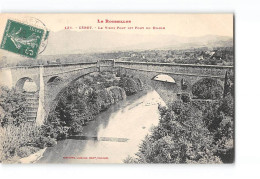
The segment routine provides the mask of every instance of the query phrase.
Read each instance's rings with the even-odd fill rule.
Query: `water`
[[[38,163],[123,163],[123,160],[128,156],[133,156],[138,151],[138,147],[142,142],[142,141],[149,132],[152,126],[158,125],[159,119],[158,103],[165,105],[164,103],[156,91],[150,91],[148,92],[144,92],[133,96],[127,97],[127,99],[111,106],[107,111],[103,112],[97,116],[96,120],[92,121],[85,127],[81,136],[70,139],[59,141],[56,146],[48,148],[47,149]]]

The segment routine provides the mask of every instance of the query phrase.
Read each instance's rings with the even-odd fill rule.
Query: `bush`
[[[168,108],[159,106],[160,114],[160,118],[159,125],[153,128],[151,134],[147,136],[140,146],[135,158],[129,157],[124,160],[125,163],[208,163],[227,163],[232,162],[234,158],[233,135],[233,118],[225,115],[221,108],[222,102],[221,100],[213,101],[207,101],[203,100],[201,104],[197,99],[195,103],[185,103],[182,101],[176,101],[168,105]]]
[[[224,98],[220,100],[220,105],[218,110],[224,112],[225,115],[232,116],[233,118],[234,114],[234,99],[232,95],[233,94],[230,94],[228,95]]]
[[[127,96],[132,95],[138,92],[138,86],[134,79],[132,78],[125,77],[121,77],[120,81],[119,82],[119,86],[123,88],[125,91]]]
[[[43,136],[40,136],[32,145],[41,149],[45,148],[46,147],[51,147],[57,144],[56,140],[52,138]]]
[[[25,95],[23,93],[17,92],[17,91],[13,89],[9,89],[6,87],[1,86],[0,89],[0,94],[1,102],[0,100],[1,114],[1,119],[0,117],[1,126],[5,126],[9,124],[12,124],[18,126],[23,123],[26,122],[27,122],[26,107],[27,103],[25,99]]]
[[[110,93],[112,97],[112,99],[116,102],[120,100],[122,100],[126,98],[126,93],[124,89],[120,87],[116,86],[113,86],[106,89],[110,92]]]
[[[182,93],[181,96],[181,100],[185,103],[187,103],[191,101],[190,98],[190,97],[189,93]]]
[[[84,130],[83,129],[82,125],[78,124],[77,122],[73,122],[73,123],[70,128],[69,133],[71,135],[75,135],[80,133]]]
[[[222,97],[223,93],[223,89],[221,85],[220,85],[216,79],[208,78],[204,78],[195,83],[192,87],[192,94],[198,98],[203,99],[218,99]]]
[[[60,125],[56,125],[46,124],[42,126],[43,135],[46,137],[54,138],[55,139],[59,140],[66,139],[68,137],[68,133],[69,127]]]
[[[32,154],[38,151],[40,149],[35,147],[29,146],[23,146],[19,148],[18,149],[16,152],[18,156],[22,158],[27,157]]]
[[[125,90],[127,96],[135,94],[139,91],[142,91],[143,89],[143,84],[141,80],[137,78],[127,77],[121,76],[119,83],[119,86]]]
[[[16,156],[17,154],[18,149],[23,146],[26,146],[30,144],[34,144],[37,139],[41,136],[40,128],[35,125],[37,124],[25,123],[20,125],[19,126],[19,127],[12,125],[8,125],[4,127],[0,127],[0,161],[3,161],[8,160]]]
[[[48,137],[48,138],[44,136],[44,129],[38,126],[34,123],[28,123],[26,116],[26,109],[27,105],[24,94],[18,92],[13,89],[9,90],[8,88],[2,87],[0,93],[2,99],[0,103],[1,116],[0,137],[0,161],[10,161],[15,158],[20,157],[25,157],[29,155],[46,146],[52,146],[56,143],[55,139]]]
[[[186,104],[180,101],[172,103],[168,108],[163,107],[160,111],[161,118],[158,126],[153,128],[151,136],[147,136],[141,145],[136,159],[127,159],[126,162],[149,163],[187,163],[191,161],[196,162],[202,162],[199,160],[212,154],[208,154],[207,151],[211,151],[212,147],[211,145],[213,140],[212,136],[205,126],[202,120],[201,112],[190,104]]]

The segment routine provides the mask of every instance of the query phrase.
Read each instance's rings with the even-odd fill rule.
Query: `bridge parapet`
[[[212,77],[219,78],[224,78],[226,71],[233,72],[234,68],[233,66],[225,66],[207,65],[203,65],[185,64],[181,64],[163,63],[143,62],[138,62],[120,61],[116,61],[115,63],[116,67],[122,67],[124,68],[140,70],[150,72],[164,73],[166,74],[190,76]]]
[[[101,60],[97,61],[97,67],[99,68],[99,72],[104,71],[108,71],[106,70],[110,71],[113,71],[113,69],[115,66],[115,60],[111,59],[106,59],[108,60]]]

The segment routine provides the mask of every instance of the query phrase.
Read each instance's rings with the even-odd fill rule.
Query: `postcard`
[[[132,14],[123,13],[55,14],[40,13],[34,14],[10,13],[1,13],[0,19],[0,163],[71,163],[119,163],[150,164],[154,163],[169,164],[218,164],[234,162],[234,120],[235,81],[234,70],[234,15],[229,13],[207,14],[182,14],[146,13]]]

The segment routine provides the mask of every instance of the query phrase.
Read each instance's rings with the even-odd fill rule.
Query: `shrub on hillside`
[[[41,136],[37,138],[37,139],[33,145],[34,146],[39,148],[42,149],[46,147],[51,147],[57,144],[56,140],[50,137]]]
[[[211,133],[213,135],[214,141],[214,148],[216,149],[215,154],[217,156],[225,163],[229,163],[233,162],[234,156],[233,135],[234,135],[233,131],[234,131],[233,113],[234,109],[233,102],[233,98],[231,94],[230,94],[224,98],[221,99],[216,101],[211,101],[200,103],[200,104],[199,108],[198,108],[197,104],[196,107],[202,111],[203,116],[203,120],[207,128]]]
[[[138,92],[138,86],[134,79],[132,78],[125,77],[121,77],[120,81],[119,82],[119,86],[123,88],[125,91],[127,96],[132,95]]]
[[[182,101],[176,101],[168,105],[168,107],[159,107],[160,113],[160,118],[159,125],[153,128],[152,133],[146,137],[136,154],[137,157],[128,157],[123,161],[127,163],[223,163],[221,162],[228,163],[232,162],[234,158],[233,133],[234,128],[233,121],[233,117],[229,116],[226,116],[221,107],[222,103],[220,100],[212,101],[197,101],[194,103],[185,103]]]
[[[187,103],[191,101],[190,98],[190,97],[189,93],[182,93],[181,96],[181,100],[185,103]]]
[[[73,122],[70,128],[69,133],[71,135],[76,135],[82,132],[83,130],[82,124],[81,126],[79,123],[75,122]]]
[[[220,105],[218,110],[224,112],[225,115],[232,116],[233,118],[234,114],[234,96],[233,98],[232,94],[227,95],[225,98],[224,98],[220,100]]]
[[[41,133],[40,129],[36,124],[26,123],[22,123],[19,127],[14,125],[8,125],[4,127],[0,127],[0,161],[4,161],[9,160],[14,157],[17,156],[18,151],[21,147],[30,145],[34,147],[38,146],[34,145],[41,135]]]
[[[135,94],[139,91],[143,90],[143,85],[141,80],[137,78],[123,77],[122,76],[119,82],[119,86],[123,88],[125,91],[127,96]]]
[[[23,123],[27,121],[26,108],[27,102],[26,102],[24,94],[17,91],[13,89],[8,89],[7,87],[1,86],[0,89],[0,102],[1,112],[2,112],[0,120],[1,124],[1,126],[6,126],[4,125],[12,124],[18,126]]]
[[[221,85],[220,85],[216,79],[208,78],[204,78],[195,83],[192,87],[192,94],[198,98],[203,99],[216,99],[221,98],[223,93],[223,89]]]
[[[16,152],[18,156],[22,158],[27,157],[32,154],[38,151],[40,149],[35,147],[29,146],[23,146],[19,148],[18,148]]]
[[[162,107],[160,110],[160,116],[161,114],[160,122],[158,126],[153,128],[151,136],[147,136],[141,145],[137,154],[137,158],[132,159],[128,157],[124,162],[147,163],[190,163],[191,161],[201,163],[203,157],[207,159],[212,162],[217,159],[214,157],[210,157],[214,154],[207,152],[212,150],[212,144],[211,146],[213,140],[212,136],[203,123],[202,118],[200,111],[189,104],[185,104],[180,101],[172,103],[168,108]]]
[[[106,89],[111,93],[109,94],[111,94],[114,101],[116,102],[120,100],[122,100],[126,98],[126,93],[123,88],[116,86],[112,86]]]
[[[56,121],[57,119],[57,123],[47,123],[41,126],[41,128],[42,134],[46,137],[54,138],[55,139],[59,140],[66,139],[68,137],[68,133],[69,127],[61,125],[60,120],[59,122],[57,118]]]

